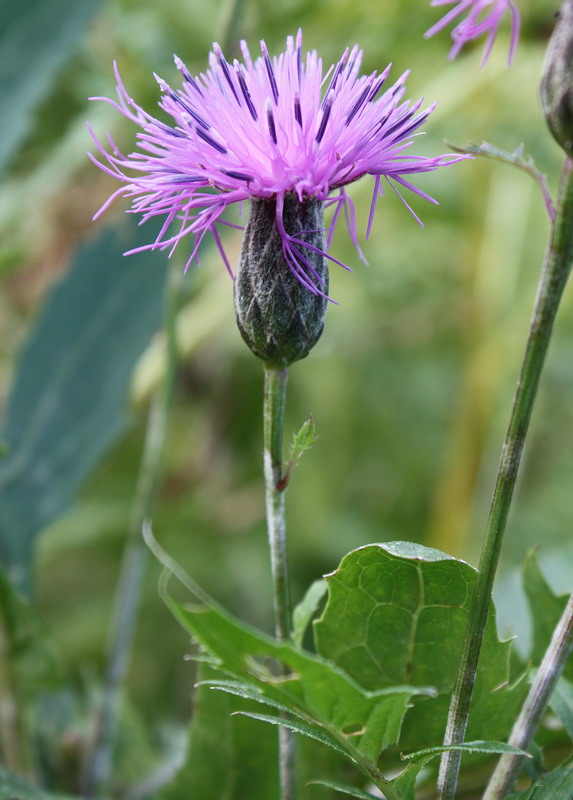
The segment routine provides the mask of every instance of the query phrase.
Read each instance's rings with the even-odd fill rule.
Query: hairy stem
[[[165,326],[167,342],[165,371],[161,383],[155,392],[148,418],[143,452],[120,570],[120,576],[115,596],[113,617],[114,623],[110,638],[101,704],[92,743],[84,765],[81,794],[85,797],[97,797],[104,791],[111,775],[117,730],[119,707],[130,660],[138,613],[140,597],[148,558],[147,549],[141,536],[142,525],[151,512],[161,472],[161,458],[164,442],[173,381],[177,360],[175,335],[176,303],[180,279],[175,276],[168,287]]]
[[[569,656],[573,650],[573,595],[571,595],[561,618],[553,634],[551,641],[536,675],[518,718],[515,723],[509,740],[509,744],[524,750],[528,748],[548,706],[553,691],[564,670]],[[500,759],[484,795],[483,800],[502,800],[510,790],[518,772],[522,756],[505,754]]]
[[[284,641],[290,639],[291,627],[290,592],[289,588],[284,499],[282,449],[287,375],[287,369],[279,370],[265,366],[264,401],[264,469],[266,496],[266,510],[272,574],[275,623],[275,635],[278,640]],[[279,764],[281,791],[281,800],[294,800],[295,794],[294,761],[294,739],[292,731],[285,728],[279,728]]]
[[[458,677],[452,696],[444,745],[460,744],[464,740],[477,665],[491,598],[491,594],[510,506],[522,456],[525,439],[556,316],[573,261],[573,172],[571,162],[566,160],[563,171],[556,216],[544,263],[524,357],[514,399],[511,417],[502,452],[480,560],[478,577],[471,602],[460,662]],[[438,784],[440,800],[453,800],[456,791],[461,755],[460,751],[451,751],[444,754],[441,764]]]

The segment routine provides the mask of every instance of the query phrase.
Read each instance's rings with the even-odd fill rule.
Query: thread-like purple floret
[[[301,31],[288,39],[285,53],[272,60],[263,41],[259,58],[252,60],[246,43],[241,43],[243,62],[234,61],[232,70],[217,44],[210,58],[210,67],[199,77],[193,77],[179,59],[174,59],[184,84],[179,93],[158,78],[163,94],[159,106],[172,117],[171,125],[156,119],[137,105],[127,92],[116,69],[117,99],[102,98],[138,127],[135,152],[126,155],[119,150],[110,136],[102,145],[92,130],[97,150],[90,159],[121,184],[97,213],[102,213],[117,196],[131,201],[130,213],[139,214],[142,222],[159,216],[164,222],[155,241],[141,249],[173,250],[183,238],[191,237],[189,264],[197,258],[200,245],[207,233],[213,236],[224,260],[223,243],[216,227],[235,224],[225,218],[227,208],[250,199],[276,199],[277,222],[286,261],[303,285],[315,294],[323,293],[310,267],[320,253],[334,263],[342,263],[328,253],[336,225],[344,216],[351,240],[361,258],[353,202],[344,187],[370,174],[375,188],[366,229],[370,233],[383,178],[417,219],[400,191],[405,190],[431,202],[435,201],[409,181],[411,177],[462,160],[462,156],[429,157],[412,154],[414,141],[434,106],[421,110],[421,101],[413,103],[404,99],[407,72],[378,97],[389,75],[389,65],[381,74],[359,75],[362,53],[358,46],[346,49],[337,63],[325,71],[316,51],[309,51],[303,60]],[[286,196],[333,206],[324,251],[286,233],[279,218]]]

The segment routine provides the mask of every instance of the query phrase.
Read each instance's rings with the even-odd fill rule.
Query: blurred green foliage
[[[287,439],[312,412],[318,439],[296,469],[286,498],[294,601],[298,601],[310,583],[333,569],[347,551],[367,543],[399,539],[420,542],[476,562],[549,227],[541,195],[530,177],[501,164],[478,160],[420,177],[416,184],[440,200],[437,207],[415,198],[414,207],[426,226],[421,230],[392,192],[380,204],[363,265],[341,231],[334,240],[333,253],[354,267],[354,275],[332,268],[331,295],[340,305],[330,307],[325,332],[310,357],[291,368],[287,414]],[[87,118],[101,137],[109,129],[120,147],[133,148],[134,128],[107,104],[87,102],[90,96],[114,96],[113,59],[117,61],[129,92],[151,112],[160,94],[151,72],[176,82],[172,53],[177,53],[194,73],[205,68],[212,40],[223,40],[231,4],[193,0],[106,0],[82,33],[78,27],[48,75],[42,65],[0,83],[0,107],[26,119],[0,189],[0,398],[4,406],[19,350],[51,284],[68,269],[78,248],[123,215],[120,201],[95,225],[90,218],[117,185],[88,162]],[[270,631],[271,601],[262,486],[261,367],[243,344],[234,324],[231,283],[213,247],[183,280],[178,336],[182,357],[165,452],[165,472],[154,516],[155,534],[200,583],[239,617]],[[408,97],[440,101],[417,145],[427,155],[447,151],[443,141],[487,140],[509,152],[523,141],[555,193],[561,157],[542,120],[536,91],[555,4],[549,0],[523,1],[523,35],[514,67],[506,69],[507,29],[500,35],[488,67],[480,71],[481,43],[449,65],[446,33],[426,42],[422,35],[440,13],[424,0],[285,0],[279,4],[245,0],[237,29],[254,44],[264,36],[271,51],[281,49],[286,35],[303,26],[306,47],[317,47],[327,65],[355,40],[365,48],[364,71],[394,63],[393,77],[410,68]],[[65,514],[43,534],[36,557],[36,604],[59,648],[61,661],[82,701],[70,701],[69,720],[89,719],[100,683],[113,594],[134,491],[151,391],[162,374],[161,348],[154,341],[138,366],[131,401],[130,422]],[[542,544],[541,559],[550,582],[560,590],[571,589],[570,493],[573,480],[573,371],[573,302],[569,290],[559,318],[507,536],[498,601],[498,619],[526,636],[524,599],[514,588],[514,573],[531,545]],[[182,658],[189,644],[156,595],[157,570],[153,567],[146,578],[123,725],[139,743],[140,761],[117,749],[123,777],[128,783],[150,766],[149,753],[173,752],[177,724],[188,721],[193,668]],[[350,188],[364,232],[372,187],[364,180]],[[31,39],[20,46],[21,71],[34,64],[35,44]],[[10,25],[0,26],[0,62],[10,50]],[[237,257],[241,235],[230,231],[225,244],[232,259]],[[9,0],[0,0],[0,19],[10,20],[15,7]],[[184,243],[173,259],[175,270],[186,261]],[[22,11],[33,13],[44,0],[28,1]],[[73,781],[57,791],[76,791]]]

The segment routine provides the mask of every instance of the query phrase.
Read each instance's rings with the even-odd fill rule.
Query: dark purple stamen
[[[384,84],[388,75],[389,70],[386,70],[379,78],[377,82],[374,85],[368,97],[368,101],[372,102]]]
[[[238,81],[248,109],[254,121],[258,120],[258,116],[251,97],[244,75],[240,70],[240,66],[238,61],[235,61],[235,73],[237,76]]]
[[[219,45],[214,44],[214,51],[217,56],[217,58],[223,72],[225,78],[238,104],[240,104],[239,98],[234,85],[232,79],[226,60],[221,49]]]
[[[271,89],[275,103],[277,105],[279,94],[278,89],[272,65],[265,42],[261,40],[261,51],[263,55],[264,60]]]
[[[355,66],[357,60],[358,52],[359,48],[355,45],[352,50],[350,54],[350,59],[347,66],[346,73],[346,80],[350,77]]]
[[[191,75],[182,61],[177,57],[175,57],[175,61],[177,68],[183,77],[186,82],[202,97],[204,96],[197,82]]]
[[[346,62],[348,56],[349,50],[347,47],[336,68],[328,88],[322,101],[321,108],[324,108],[325,102],[329,92],[334,91],[337,82]]]
[[[399,129],[415,116],[422,102],[418,102],[410,109],[401,115],[385,132],[385,136],[389,136]],[[411,131],[422,123],[430,113],[431,109],[427,109],[422,113],[404,130],[407,131]],[[401,131],[401,136],[404,135],[404,131]]]
[[[405,138],[409,135],[424,122],[430,112],[428,109],[427,111],[421,114],[410,122],[406,127],[400,130],[400,138]],[[409,114],[385,132],[385,136],[390,136],[403,124],[412,116]]]
[[[155,124],[165,133],[181,138],[187,138],[187,134],[183,132],[176,129],[172,128],[166,124],[158,120],[155,120]]]
[[[162,87],[166,94],[179,106],[195,120],[200,126],[206,130],[209,130],[210,126],[188,103],[166,84],[162,84]]]
[[[300,98],[298,94],[299,93],[295,93],[294,108],[295,118],[302,129],[302,114],[300,102]]]
[[[218,143],[202,130],[198,127],[196,127],[196,131],[200,138],[201,138],[219,152],[223,154],[227,153],[227,149],[225,147]]]
[[[268,99],[266,103],[267,119],[269,131],[274,144],[277,144],[277,136],[274,118],[271,105]]]
[[[207,180],[204,178],[181,175],[176,177],[168,177],[168,184],[182,184],[197,183],[206,184]]]
[[[320,143],[324,135],[327,123],[330,115],[332,104],[332,98],[326,100],[326,104],[323,111],[323,114],[318,132],[316,136],[316,141]]]
[[[368,98],[370,91],[370,86],[367,86],[356,101],[351,109],[348,113],[346,119],[345,124],[347,127],[357,114],[360,109],[364,104]]]
[[[231,171],[223,170],[223,173],[229,177],[239,180],[243,180],[248,182],[253,180],[253,177],[244,173],[239,172],[235,171]]]

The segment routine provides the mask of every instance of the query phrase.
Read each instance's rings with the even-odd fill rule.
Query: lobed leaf
[[[554,594],[544,577],[540,568],[536,550],[532,550],[528,554],[524,563],[523,572],[523,584],[530,611],[532,626],[532,646],[530,656],[531,661],[536,667],[540,664],[550,643],[555,628],[560,620],[568,600],[569,595],[558,596]],[[571,659],[563,673],[566,679],[573,682],[573,662]]]
[[[573,795],[573,768],[563,767],[559,767],[551,772],[533,786],[524,791],[511,794],[506,800],[570,800]]]
[[[251,686],[264,697],[288,709],[316,729],[317,734],[333,738],[354,762],[375,761],[382,750],[396,742],[403,716],[413,695],[429,693],[428,687],[392,686],[373,693],[361,688],[339,668],[320,657],[306,652],[289,643],[279,642],[232,617],[181,571],[151,538],[147,528],[146,539],[166,568],[160,587],[163,597],[177,619],[208,653],[218,659],[217,668],[239,683]],[[166,589],[170,574],[176,574],[201,602],[186,607],[175,601]],[[281,664],[280,675],[273,667]]]
[[[296,645],[301,647],[306,630],[312,618],[318,609],[321,602],[327,591],[327,584],[323,579],[319,579],[311,584],[300,603],[295,608],[293,612],[293,628],[291,636]]]
[[[402,683],[416,686],[429,685],[437,687],[438,697],[433,700],[418,698],[406,716],[399,743],[403,749],[417,749],[430,746],[443,739],[451,690],[456,678],[471,593],[476,579],[476,571],[468,564],[435,550],[411,543],[397,542],[364,546],[345,556],[338,569],[327,577],[328,601],[322,617],[313,624],[317,652],[343,669],[361,686],[372,691]],[[468,738],[477,739],[491,738],[502,739],[507,736],[527,687],[524,680],[513,686],[509,685],[510,643],[498,640],[493,610],[487,623],[468,730]]]

